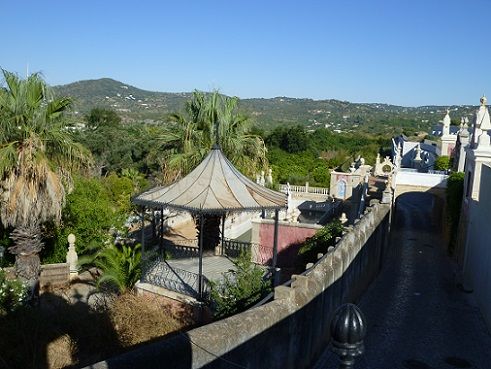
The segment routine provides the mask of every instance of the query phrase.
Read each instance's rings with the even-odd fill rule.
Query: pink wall
[[[311,228],[303,227],[298,223],[294,226],[283,224],[280,223],[278,229],[278,266],[289,265],[294,261],[301,245],[307,238],[313,236],[317,230],[316,228]],[[272,253],[274,240],[274,224],[266,223],[260,223],[259,239],[261,258],[264,264],[268,264],[272,257]]]
[[[452,143],[448,145],[447,150],[447,156],[452,157],[453,157],[455,153],[454,154],[455,148],[455,144],[452,144]]]

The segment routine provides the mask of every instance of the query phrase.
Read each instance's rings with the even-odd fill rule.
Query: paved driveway
[[[356,369],[392,369],[397,368],[412,369],[491,368],[491,337],[473,300],[472,294],[467,294],[460,289],[455,274],[456,266],[446,254],[439,228],[441,222],[435,215],[433,197],[428,194],[414,194],[410,193],[399,198],[393,236],[391,243],[392,253],[382,272],[362,298],[359,305],[366,316],[368,324],[368,333],[365,342],[366,354],[357,360]],[[336,356],[327,351],[313,368],[337,368],[338,362]]]

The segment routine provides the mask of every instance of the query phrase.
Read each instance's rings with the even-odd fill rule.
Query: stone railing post
[[[72,279],[78,276],[78,256],[76,251],[75,244],[76,238],[74,234],[69,234],[67,238],[69,244],[68,251],[66,257],[66,261],[69,265],[70,275],[70,279]]]

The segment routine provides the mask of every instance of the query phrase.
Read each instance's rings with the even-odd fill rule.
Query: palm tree
[[[185,175],[200,163],[215,143],[218,143],[225,154],[239,169],[249,176],[253,176],[260,170],[267,166],[266,149],[264,142],[261,137],[251,134],[252,123],[248,118],[238,112],[238,98],[224,96],[215,91],[211,94],[195,91],[191,100],[186,103],[186,114],[174,114],[170,115],[171,124],[165,127],[158,139],[167,158],[166,169],[170,175],[168,179],[173,180]]]
[[[16,243],[8,250],[16,255],[15,269],[17,275],[26,281],[34,288],[37,284],[40,268],[39,252],[42,247],[40,226],[47,221],[59,223],[66,193],[70,187],[72,170],[89,163],[89,154],[81,145],[74,142],[69,131],[65,113],[71,107],[72,101],[69,97],[54,98],[43,79],[36,73],[23,80],[13,73],[2,70],[5,82],[4,87],[0,87],[0,218],[3,226],[16,228],[11,237]]]
[[[161,144],[166,159],[166,168],[165,179],[169,182],[187,174],[199,164],[209,152],[213,145],[218,143],[226,156],[240,171],[251,177],[267,166],[266,149],[263,139],[251,133],[252,123],[247,117],[238,112],[238,98],[224,96],[215,91],[210,94],[195,91],[191,100],[186,103],[186,115],[174,114],[170,116],[171,124],[164,128],[162,135],[158,138]],[[220,217],[207,215],[204,220],[204,244],[212,251],[219,241],[219,233]],[[195,222],[198,233],[200,229],[200,219],[196,217]]]

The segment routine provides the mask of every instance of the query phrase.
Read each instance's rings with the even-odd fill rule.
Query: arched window
[[[338,181],[337,186],[337,192],[338,198],[340,198],[345,199],[346,193],[346,189],[347,185],[345,180],[343,179],[342,179]]]

